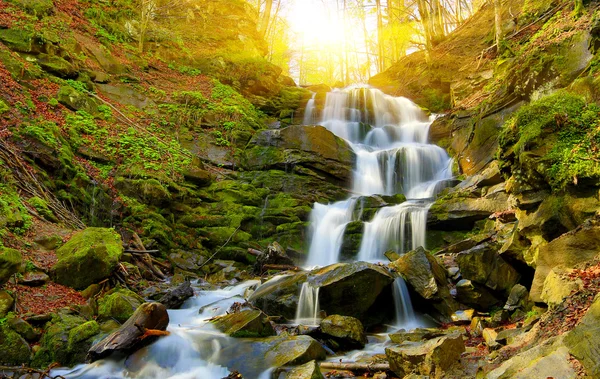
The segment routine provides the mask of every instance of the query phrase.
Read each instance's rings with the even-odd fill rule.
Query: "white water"
[[[306,106],[303,120],[303,124],[306,125],[311,125],[314,123],[314,119],[315,101],[316,93],[313,93],[312,97],[311,98],[308,102]]]
[[[151,379],[170,379],[222,378],[229,375],[230,370],[219,363],[224,360],[220,353],[226,347],[241,343],[239,339],[231,338],[216,330],[206,321],[213,316],[224,314],[236,302],[243,302],[246,290],[259,284],[259,281],[248,281],[236,286],[214,291],[204,291],[187,301],[181,310],[169,310],[170,323],[167,330],[172,334],[161,338],[153,344],[138,351],[126,359],[105,359],[86,365],[79,365],[72,369],[58,369],[51,372],[52,376],[61,375],[66,378],[90,379],[95,378],[123,379],[128,378]],[[263,367],[264,371],[270,367]]]
[[[433,198],[443,187],[443,181],[452,178],[452,161],[442,148],[428,143],[428,132],[433,118],[427,117],[419,107],[406,98],[389,96],[376,89],[368,88],[349,88],[328,93],[320,124],[350,143],[357,157],[356,167],[353,173],[353,193],[364,196],[404,194],[409,200],[403,204],[383,208],[365,226],[358,260],[373,261],[383,260],[385,251],[392,250],[401,253],[425,245],[425,234],[427,214]],[[358,219],[354,214],[356,197],[347,200],[326,205],[316,203],[311,214],[310,241],[309,255],[306,264],[310,267],[328,265],[338,262],[346,224]],[[314,117],[314,102],[311,109],[311,117]]]
[[[318,326],[319,322],[319,314],[320,310],[319,301],[319,287],[315,287],[305,281],[302,285],[296,315],[295,323],[305,325],[311,325]]]
[[[395,307],[395,327],[400,328],[411,329],[417,326],[416,318],[406,283],[402,277],[397,277],[394,282],[393,289],[393,295]]]

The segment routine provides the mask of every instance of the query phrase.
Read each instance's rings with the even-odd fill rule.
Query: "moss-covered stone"
[[[20,252],[14,249],[4,247],[0,247],[0,285],[4,284],[5,282],[9,280],[12,275],[18,272],[22,263],[22,257]]]
[[[0,325],[0,363],[17,366],[24,364],[25,365],[29,364],[31,357],[31,350],[28,343],[17,333],[11,329],[8,325]]]
[[[60,313],[54,315],[51,321],[47,324],[45,332],[40,341],[40,349],[35,355],[31,365],[34,367],[45,368],[52,363],[57,362],[64,366],[71,366],[84,362],[88,350],[91,346],[95,335],[90,332],[99,332],[94,320],[89,322],[81,317],[69,314]]]
[[[294,368],[286,374],[285,379],[325,379],[321,372],[319,364],[315,361],[311,361],[309,362]]]
[[[109,292],[98,301],[98,316],[102,319],[108,319],[112,318],[122,323],[126,321],[145,300],[130,290],[124,289],[116,289]]]
[[[361,349],[365,346],[367,339],[362,323],[357,319],[349,316],[331,315],[322,320],[320,324],[320,331],[329,338],[333,339],[335,345],[337,345],[342,350]]]
[[[73,235],[71,239],[63,246],[56,251],[58,262],[53,269],[53,276],[58,283],[72,287],[76,289],[83,290],[91,284],[101,280],[109,276],[118,263],[123,251],[122,242],[120,237],[113,229],[97,228],[88,228]]]
[[[0,290],[0,318],[4,317],[11,311],[14,304],[14,299],[11,295],[11,294],[4,290]]]
[[[52,0],[7,0],[7,1],[20,7],[29,13],[40,18],[48,15],[52,12],[54,5]]]
[[[33,32],[12,28],[14,29],[0,29],[0,41],[1,41],[12,49],[24,53],[28,53],[32,51],[33,39]]]
[[[46,71],[57,76],[68,79],[73,79],[77,77],[78,73],[76,68],[70,63],[64,59],[58,56],[41,54],[38,58],[38,64]]]
[[[58,101],[65,106],[70,109],[74,111],[82,110],[92,115],[98,114],[98,105],[96,100],[89,96],[78,91],[69,85],[67,85],[60,88],[57,97]]]

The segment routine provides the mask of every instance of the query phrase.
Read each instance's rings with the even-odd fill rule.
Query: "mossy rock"
[[[362,323],[357,319],[352,317],[336,315],[331,315],[322,320],[320,326],[320,331],[329,338],[333,339],[334,345],[339,346],[341,350],[361,349],[365,346],[367,339]]]
[[[1,285],[8,281],[12,275],[18,272],[22,263],[22,257],[20,252],[14,249],[4,247],[0,247],[0,285]]]
[[[144,301],[145,300],[132,291],[125,289],[116,289],[109,292],[98,301],[98,316],[102,319],[115,319],[123,324],[127,320]]]
[[[70,63],[64,59],[58,56],[54,56],[42,54],[37,58],[37,63],[46,71],[62,78],[69,79],[73,79],[77,77],[78,73],[77,69]]]
[[[6,316],[12,309],[14,304],[14,299],[11,295],[11,294],[4,290],[0,290],[0,318],[2,318]]]
[[[57,96],[57,100],[62,104],[68,108],[74,111],[82,110],[92,115],[98,114],[98,104],[96,100],[89,96],[78,91],[72,87],[67,85],[60,88]]]
[[[39,18],[49,15],[52,13],[54,6],[53,0],[6,0],[9,2],[25,10],[26,12]]]
[[[65,366],[72,366],[84,362],[87,352],[92,345],[96,336],[100,332],[98,324],[94,321],[88,321],[82,317],[64,313],[54,314],[52,319],[46,327],[46,330],[40,341],[40,349],[35,355],[32,364],[33,367],[44,368],[55,362]]]
[[[218,329],[224,333],[232,337],[242,338],[255,337],[266,337],[275,335],[275,331],[264,313],[259,310],[245,310],[238,312],[225,315],[211,320],[211,323]]]
[[[120,236],[113,229],[99,228],[89,228],[78,232],[63,246],[56,251],[58,262],[53,269],[53,275],[56,282],[79,290],[83,290],[92,284],[108,277],[112,272],[118,263],[123,251],[122,242]]]
[[[14,366],[25,365],[29,364],[31,357],[31,350],[28,343],[17,333],[11,329],[10,329],[8,325],[0,325],[0,363]]]
[[[32,52],[34,35],[33,33],[25,30],[17,29],[0,29],[0,40],[6,45],[12,49],[19,52],[28,53]]]

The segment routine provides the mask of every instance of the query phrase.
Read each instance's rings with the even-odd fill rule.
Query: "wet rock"
[[[320,370],[319,364],[314,360],[294,368],[286,374],[285,379],[324,379],[324,377]]]
[[[562,345],[562,337],[554,338],[550,339],[539,345],[518,354],[503,363],[497,368],[489,372],[484,379],[516,379],[547,378],[574,379],[578,377],[572,365],[569,360],[569,351],[566,347]]]
[[[158,301],[164,305],[169,309],[178,309],[182,306],[185,301],[194,295],[194,292],[191,286],[191,282],[187,281],[182,284],[176,288],[168,292],[161,297]]]
[[[145,300],[130,290],[124,289],[113,289],[106,294],[102,298],[98,300],[98,317],[101,319],[108,319],[112,318],[122,323],[131,317],[135,311]]]
[[[494,160],[486,166],[483,170],[476,174],[469,177],[458,185],[457,188],[482,187],[493,186],[499,184],[503,181],[503,178],[500,171],[498,161]]]
[[[19,251],[17,250],[5,247],[0,247],[0,285],[4,284],[10,279],[12,275],[18,272],[21,266],[22,262],[22,257]]]
[[[335,314],[354,317],[360,320],[366,327],[380,322],[391,317],[389,303],[391,295],[391,284],[394,279],[385,268],[365,262],[355,262],[351,263],[339,263],[314,270],[309,273],[302,272],[275,278],[259,286],[249,299],[251,304],[261,309],[270,316],[280,315],[289,320],[294,320],[302,282],[309,281],[314,288],[318,287],[321,310],[329,314]]]
[[[41,271],[31,271],[33,272],[28,272],[23,275],[23,277],[18,279],[19,284],[28,285],[26,286],[36,287],[41,286],[50,280],[48,275]]]
[[[40,341],[40,348],[35,355],[31,365],[34,367],[46,367],[52,363],[57,362],[64,366],[71,366],[84,362],[87,351],[92,344],[95,337],[101,331],[96,321],[87,321],[81,317],[68,314],[60,313],[54,315]]]
[[[583,286],[583,282],[578,278],[571,278],[567,275],[574,270],[568,270],[561,266],[558,266],[553,268],[545,279],[541,297],[542,301],[551,306],[556,306],[562,304],[564,299],[570,295],[574,291],[581,289]]]
[[[321,321],[320,328],[320,332],[324,335],[327,340],[333,340],[335,346],[334,351],[341,350],[363,349],[368,339],[367,338],[362,323],[357,319],[352,317],[336,315],[332,315],[327,317]]]
[[[600,333],[600,298],[598,295],[588,310],[577,326],[565,336],[564,343],[568,348],[570,353],[582,363],[588,375],[592,377],[600,377],[600,341],[597,334]]]
[[[16,332],[7,325],[0,325],[0,363],[8,365],[18,366],[23,364],[25,365],[29,364],[31,357],[31,350],[28,343]]]
[[[390,364],[391,370],[400,377],[413,373],[432,376],[439,377],[453,365],[459,361],[461,353],[465,351],[465,347],[463,339],[459,333],[438,337],[422,343],[414,343],[406,342],[397,347],[386,348],[386,355]]]
[[[8,314],[12,309],[14,304],[14,299],[8,292],[4,290],[0,290],[0,318],[2,318]]]
[[[490,289],[499,293],[503,293],[507,296],[520,277],[519,273],[511,266],[488,244],[484,244],[475,247],[459,254],[455,258],[460,268],[461,273],[464,278],[483,285]]]
[[[123,252],[121,237],[113,229],[96,228],[88,228],[73,235],[67,243],[56,251],[58,261],[53,268],[52,274],[56,282],[81,290],[92,284],[108,277],[116,267]]]
[[[446,270],[437,262],[435,258],[421,247],[407,253],[388,265],[393,269],[403,276],[407,282],[423,299],[432,301],[425,301],[423,305],[429,305],[436,309],[445,319],[449,319],[458,306],[450,294],[447,283]],[[417,298],[412,301],[417,303]]]
[[[242,338],[255,337],[253,338],[272,336],[276,334],[267,316],[260,310],[244,310],[239,312],[224,315],[211,320],[211,323],[219,330],[232,337]]]
[[[537,261],[537,265],[530,293],[531,299],[536,302],[542,301],[541,295],[543,291],[544,281],[552,269],[557,266],[561,265],[567,268],[573,268],[578,264],[586,262],[590,260],[596,256],[600,250],[600,223],[597,219],[586,223],[580,227],[557,238],[546,245],[540,247]]]
[[[239,371],[244,377],[255,378],[262,372],[268,368],[273,367],[277,368],[286,365],[297,365],[306,363],[315,360],[322,360],[326,358],[326,353],[322,346],[315,340],[308,336],[294,336],[286,337],[278,336],[261,339],[248,343],[241,343],[235,344],[226,348],[221,351],[219,363],[233,370]]]
[[[288,166],[301,166],[311,171],[314,175],[321,176],[325,179],[341,184],[350,182],[352,175],[352,166],[355,156],[351,148],[343,139],[339,138],[322,126],[291,126],[286,128],[277,130],[267,130],[256,134],[249,143],[249,147],[246,151],[246,158],[243,164],[245,168],[251,170],[284,169]]]

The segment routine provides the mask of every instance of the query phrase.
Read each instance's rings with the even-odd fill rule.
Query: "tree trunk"
[[[378,38],[377,42],[378,48],[378,72],[383,72],[385,68],[384,46],[383,25],[383,17],[381,4],[381,0],[376,0],[377,22],[377,32]]]
[[[152,343],[160,336],[168,335],[169,334],[166,330],[169,322],[169,318],[166,307],[159,303],[145,303],[140,306],[128,320],[117,330],[90,348],[86,359],[91,362],[104,358],[116,352],[120,353],[129,354],[139,349]]]
[[[262,38],[264,38],[268,29],[271,13],[273,2],[273,0],[266,0],[265,7],[265,8],[262,14],[259,25],[259,33]]]
[[[501,0],[493,0],[494,5],[495,19],[495,34],[497,47],[497,51],[500,52],[501,50],[501,43],[503,38],[502,25],[502,17]]]

